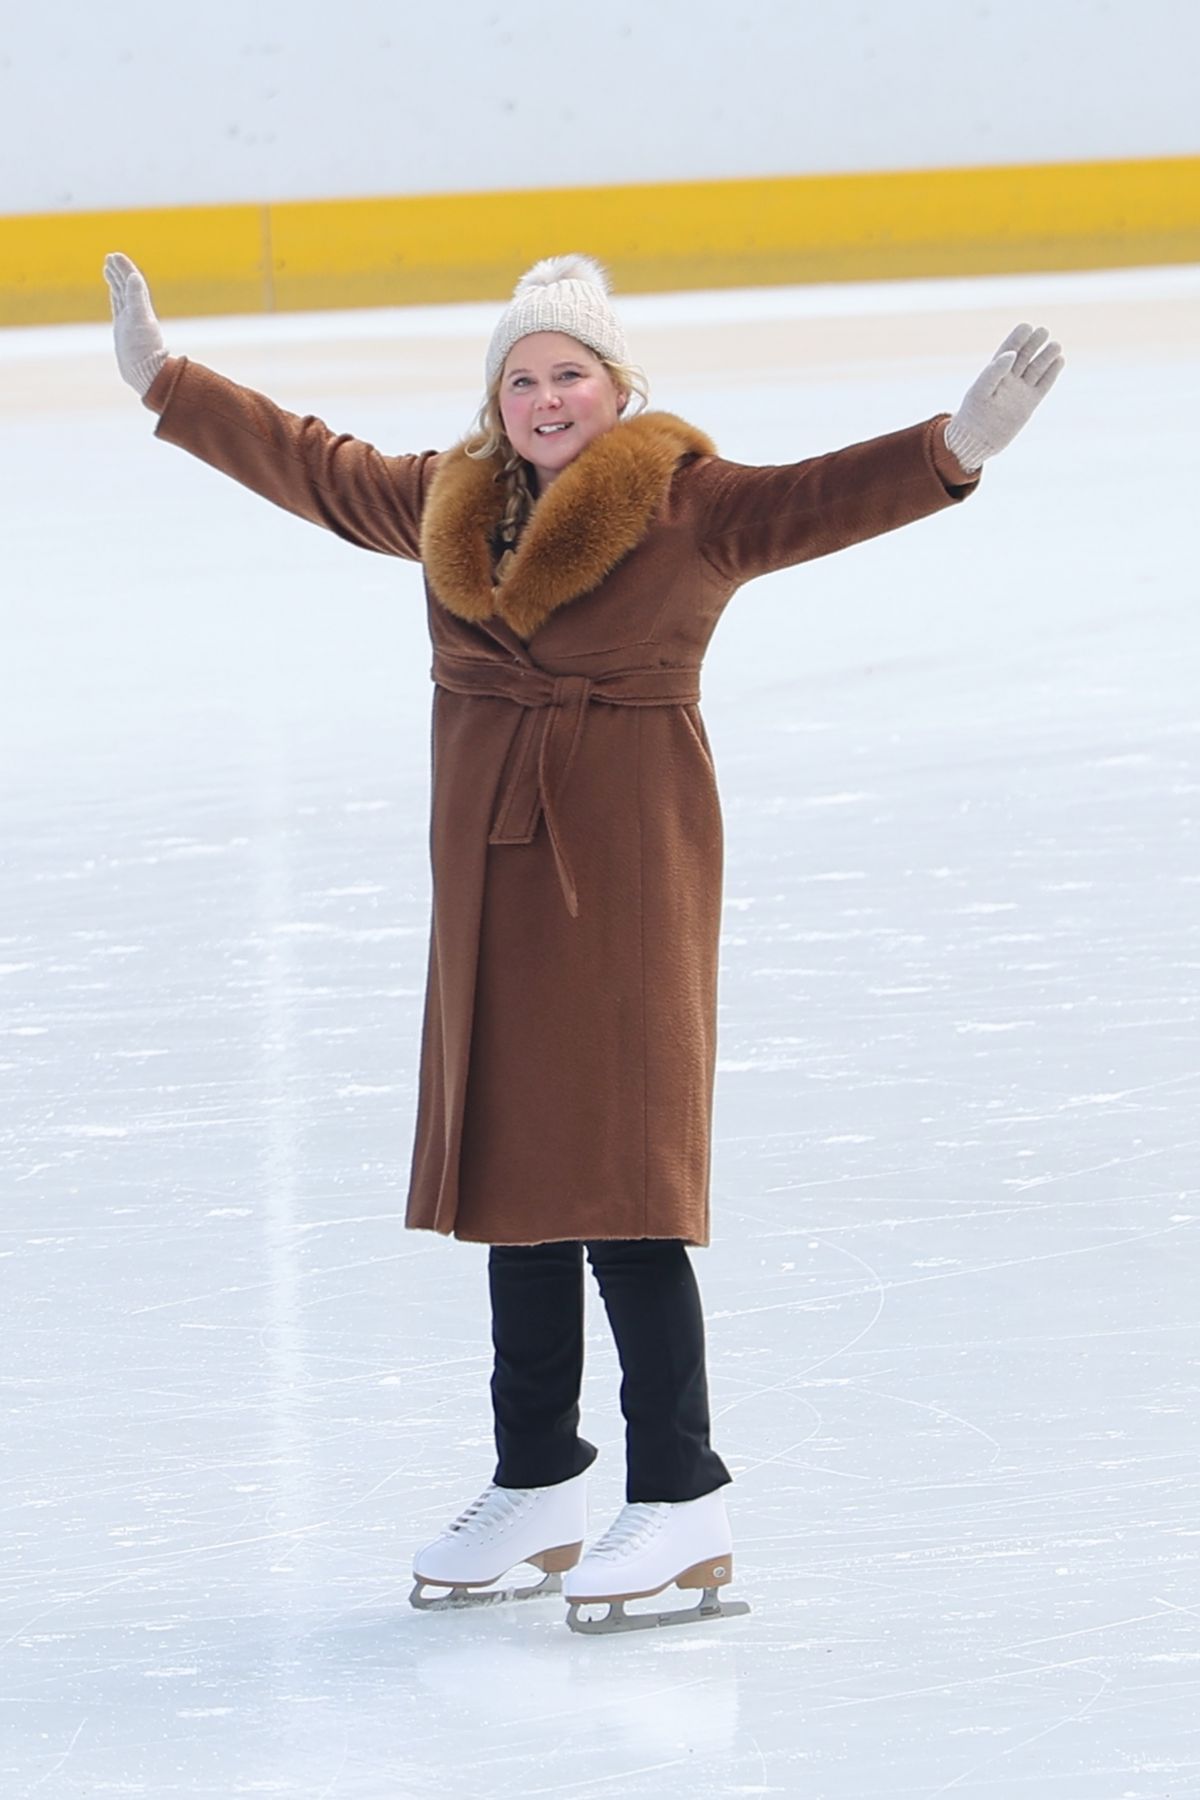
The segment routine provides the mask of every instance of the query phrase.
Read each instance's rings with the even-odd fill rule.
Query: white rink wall
[[[117,10],[52,6],[7,10],[0,50],[0,214],[443,192],[1177,155],[1200,151],[1195,71],[1200,61],[1200,8],[1191,0],[1075,0],[1050,8],[1034,0],[911,0],[903,7],[875,0],[844,9],[799,7],[787,0],[734,9],[711,0],[614,0],[609,9],[461,0],[447,7],[402,9],[371,0],[341,10],[270,0],[251,9],[223,0],[192,11],[134,0]]]

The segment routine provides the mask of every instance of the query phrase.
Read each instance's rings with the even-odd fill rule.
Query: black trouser
[[[711,1447],[702,1308],[694,1275],[684,1244],[672,1240],[605,1240],[585,1246],[604,1301],[622,1369],[621,1406],[626,1422],[628,1501],[687,1501],[711,1492],[732,1478]],[[578,1434],[584,1349],[583,1245],[575,1241],[526,1246],[494,1246],[489,1257],[495,1363],[492,1385],[498,1464],[494,1480],[503,1487],[551,1486],[581,1473],[595,1459],[596,1449]]]

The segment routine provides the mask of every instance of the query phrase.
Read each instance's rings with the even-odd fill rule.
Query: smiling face
[[[617,388],[600,358],[572,337],[556,332],[536,332],[521,338],[508,354],[500,380],[499,405],[505,431],[515,451],[532,465],[539,494],[594,439],[617,424],[628,395]]]

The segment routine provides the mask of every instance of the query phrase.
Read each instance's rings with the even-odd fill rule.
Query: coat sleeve
[[[329,530],[357,547],[418,561],[421,512],[435,454],[387,456],[357,438],[333,433],[319,418],[292,414],[262,395],[184,357],[173,357],[163,366],[143,402],[160,416],[155,435],[184,449],[287,511]]]
[[[759,575],[833,552],[950,507],[973,491],[979,476],[964,474],[942,444],[941,425],[947,415],[940,415],[922,424],[791,465],[752,468],[715,458],[695,465],[699,548],[721,577],[736,585]]]

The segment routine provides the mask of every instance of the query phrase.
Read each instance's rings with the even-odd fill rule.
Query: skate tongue
[[[589,1557],[604,1560],[614,1560],[620,1558],[633,1548],[649,1540],[665,1520],[670,1510],[668,1503],[627,1503],[613,1524],[588,1553]]]
[[[449,1530],[454,1531],[461,1530],[472,1523],[488,1501],[492,1492],[490,1488],[466,1507],[451,1524]]]
[[[519,1513],[529,1496],[530,1490],[508,1490],[492,1484],[455,1519],[448,1529],[455,1532],[473,1530],[494,1521]]]

